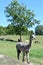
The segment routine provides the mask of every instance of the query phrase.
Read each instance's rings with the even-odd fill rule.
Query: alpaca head
[[[31,38],[34,39],[35,39],[35,35],[31,35]]]

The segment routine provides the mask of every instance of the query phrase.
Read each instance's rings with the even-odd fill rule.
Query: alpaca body
[[[31,46],[28,44],[24,44],[26,43],[18,42],[20,43],[16,45],[16,48],[21,51],[21,50],[24,51],[29,51],[29,50]]]

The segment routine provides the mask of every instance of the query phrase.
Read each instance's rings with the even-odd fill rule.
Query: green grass
[[[30,58],[32,62],[40,63],[40,65],[43,65],[43,36],[36,36],[36,38],[33,42],[30,53]],[[36,39],[37,40],[41,43],[38,44],[37,42],[36,44],[34,43]]]
[[[16,57],[16,47],[15,49],[16,43],[12,42],[4,41],[0,41],[0,54],[8,55],[8,56],[12,57]]]
[[[43,36],[36,36],[36,38],[37,39],[33,40],[32,46],[29,54],[30,56],[30,61],[36,63],[40,63],[38,64],[43,65]],[[16,49],[16,44],[17,42],[4,41],[1,41],[0,39],[0,54],[2,54],[15,58],[17,58]],[[0,36],[2,38],[9,38],[14,40],[18,40],[19,36],[17,36],[13,35],[15,36],[11,35],[10,36],[8,35],[6,36]],[[22,36],[22,40],[25,42],[29,37],[28,35],[26,36]],[[35,43],[37,44],[33,43],[36,41],[34,40],[38,40],[40,43],[39,44]]]

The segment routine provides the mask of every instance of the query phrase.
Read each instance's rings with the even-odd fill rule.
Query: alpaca
[[[31,47],[32,39],[35,37],[31,35],[30,34],[30,39],[29,44],[25,44],[21,42],[20,42],[17,44],[16,44],[17,56],[17,57],[19,61],[19,56],[22,50],[23,54],[23,58],[22,61],[26,60],[24,59],[25,53],[26,55],[26,59],[29,64],[28,59],[28,54]]]

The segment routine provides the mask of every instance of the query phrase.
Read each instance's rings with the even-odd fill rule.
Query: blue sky
[[[42,24],[43,26],[43,0],[18,0],[19,2],[25,4],[26,5],[28,9],[34,10],[34,12],[36,16],[35,17],[40,20],[40,24]],[[8,20],[7,19],[4,12],[5,7],[12,1],[10,0],[0,0],[0,26],[6,26],[10,23],[6,21]]]

